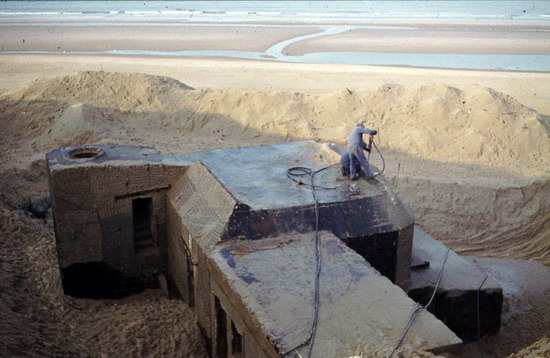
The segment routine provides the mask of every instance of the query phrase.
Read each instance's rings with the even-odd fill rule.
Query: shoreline
[[[2,26],[0,32],[1,54],[84,55],[116,55],[133,56],[215,58],[219,57],[292,63],[357,65],[378,66],[382,65],[424,68],[479,70],[495,70],[550,73],[550,25],[540,32],[518,30],[498,31],[492,27],[487,29],[422,26],[418,27],[364,27],[324,25],[315,26],[305,25],[272,26],[266,23],[261,26],[220,24],[173,26],[169,23],[159,26],[154,23],[150,26],[137,25],[121,26],[114,25],[88,26],[76,22],[74,26]]]
[[[129,27],[107,26],[79,26],[75,27],[57,26],[48,27],[47,31],[41,27],[1,27],[0,38],[2,52],[9,51],[97,51],[118,49],[123,50],[158,50],[162,51],[187,50],[223,50],[264,51],[273,44],[295,37],[316,33],[321,31],[319,27],[303,28],[279,27],[231,27],[223,26],[173,27],[169,26],[151,27],[133,26]]]
[[[218,23],[138,22],[106,21],[94,23],[80,22],[64,22],[11,23],[0,20],[0,41],[3,51],[28,50],[47,50],[53,41],[65,50],[82,49],[88,50],[111,49],[122,41],[126,49],[138,50],[145,49],[181,49],[199,39],[202,44],[201,49],[222,50],[229,47],[243,48],[241,42],[261,44],[253,48],[266,48],[283,41],[318,32],[319,37],[304,39],[290,45],[289,53],[300,54],[311,52],[341,51],[352,49],[359,52],[436,53],[485,54],[550,54],[550,23],[531,26],[487,26],[476,24],[420,24],[407,22],[402,24],[390,23],[382,25],[373,22],[361,25],[320,23],[313,24],[303,23]]]
[[[429,26],[412,29],[376,29],[352,28],[348,31],[337,34],[332,34],[291,44],[286,50],[289,54],[298,55],[306,54],[313,49],[324,52],[337,52],[352,48],[358,52],[443,54],[516,55],[539,55],[550,54],[550,31],[532,32],[512,30],[504,31],[499,31],[493,28],[485,29],[470,27],[457,28],[449,27],[433,27]]]
[[[549,31],[550,26],[549,22],[533,20],[494,20],[490,21],[484,20],[476,21],[471,19],[464,21],[457,20],[427,19],[423,20],[410,18],[393,19],[348,19],[344,20],[336,19],[294,19],[290,20],[274,19],[248,20],[237,21],[229,19],[217,20],[193,20],[182,18],[158,17],[149,17],[107,18],[102,17],[94,18],[38,18],[26,17],[9,19],[0,17],[0,26],[41,26],[41,24],[61,24],[65,23],[74,24],[101,23],[140,24],[168,24],[184,26],[202,26],[227,24],[232,25],[254,25],[309,26],[336,25],[349,26],[397,26],[402,27],[427,26],[440,27],[444,26],[453,27],[475,27],[524,28],[528,29],[538,28],[544,31]]]

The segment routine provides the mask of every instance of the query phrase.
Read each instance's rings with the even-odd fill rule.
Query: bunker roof
[[[319,159],[327,150],[327,146],[311,141],[249,147],[229,148],[182,154],[161,154],[152,147],[105,146],[64,147],[46,154],[50,170],[54,171],[74,167],[87,167],[119,165],[123,166],[132,165],[152,164],[188,167],[196,161],[201,161],[233,197],[239,202],[249,206],[253,210],[309,205],[314,202],[310,191],[290,180],[286,174],[287,168],[299,166],[317,170],[334,163],[334,166],[315,175],[315,184],[324,187],[337,187],[333,190],[324,190],[318,197],[320,204],[347,200],[358,199],[383,195],[382,189],[374,182],[362,180],[355,181],[351,184],[341,175],[338,163],[339,155],[333,151],[331,161]],[[303,183],[309,183],[309,177],[303,177]]]
[[[269,239],[258,240],[229,241],[218,245],[209,255],[221,271],[232,292],[238,294],[248,310],[253,313],[275,346],[283,353],[303,343],[310,333],[314,308],[315,252],[314,233],[296,235],[287,235]],[[386,355],[399,338],[411,312],[415,309],[415,303],[400,289],[379,273],[366,261],[329,232],[321,232],[322,252],[322,267],[320,279],[320,305],[318,329],[312,356],[335,357],[351,357],[358,347],[362,350]],[[461,343],[459,338],[429,312],[424,311],[419,314],[404,343],[428,349],[448,347]]]

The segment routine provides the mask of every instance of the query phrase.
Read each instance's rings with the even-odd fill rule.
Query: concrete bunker
[[[79,297],[116,297],[157,285],[159,276],[165,277],[174,294],[194,308],[200,328],[210,343],[211,355],[218,357],[279,357],[305,340],[310,322],[314,263],[312,234],[315,230],[315,206],[309,191],[287,179],[284,171],[297,163],[314,168],[325,166],[315,160],[324,147],[311,141],[255,147],[223,149],[197,153],[162,155],[151,148],[115,146],[87,146],[103,154],[94,157],[74,158],[80,148],[64,147],[47,154],[51,194],[53,201],[58,258],[65,293]],[[336,167],[324,171],[317,179],[321,185],[338,183],[338,189],[321,193],[318,198],[323,261],[321,279],[318,339],[313,348],[313,356],[344,356],[362,344],[380,351],[388,350],[398,338],[416,304],[410,297],[421,300],[431,287],[442,245],[414,228],[414,216],[380,177],[377,181],[357,181],[355,190],[351,191],[347,180]],[[439,288],[433,313],[422,312],[405,342],[421,342],[422,348],[436,352],[456,349],[463,340],[471,340],[472,317],[469,313],[478,306],[468,298],[473,288],[464,283],[481,275],[474,266],[455,263],[461,258],[453,253],[449,260],[452,270],[459,268],[464,282],[451,281]],[[489,278],[482,289],[482,335],[498,330],[502,305],[502,290]],[[411,272],[413,259],[431,263]],[[106,291],[99,295],[93,293],[102,285]],[[95,277],[92,285],[86,277]]]

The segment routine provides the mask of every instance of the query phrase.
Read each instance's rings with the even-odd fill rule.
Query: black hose
[[[314,295],[314,309],[312,323],[310,333],[306,340],[302,343],[284,353],[283,356],[286,356],[300,348],[308,344],[309,344],[308,358],[310,358],[312,352],[315,339],[318,321],[318,317],[320,302],[320,276],[322,264],[321,243],[319,232],[319,211],[316,190],[332,190],[337,188],[339,186],[328,187],[315,185],[314,180],[315,175],[337,164],[334,164],[315,171],[306,167],[294,167],[287,169],[286,174],[289,178],[299,185],[303,185],[307,187],[311,190],[314,201],[315,213],[315,225],[316,269]],[[309,179],[309,183],[302,182],[302,178],[307,176]]]
[[[376,144],[374,140],[374,136],[372,134],[369,139],[369,147],[370,149],[373,145],[374,147],[378,153],[382,161],[382,168],[374,177],[379,175],[383,173],[385,170],[385,160],[381,152]],[[368,161],[370,165],[370,156],[371,152],[369,152],[368,157]]]
[[[483,280],[477,290],[476,300],[477,304],[476,303],[477,310],[476,308],[477,314],[477,320],[478,346],[480,357],[483,358],[483,352],[481,340],[481,333],[480,312],[480,293],[481,289],[488,277],[486,274]]]
[[[413,323],[417,313],[424,309],[428,309],[434,299],[440,284],[450,251],[448,247],[447,249],[443,263],[438,275],[437,281],[430,299],[426,305],[422,305],[417,303],[415,308],[411,314],[408,322],[403,331],[401,336],[394,346],[392,350],[388,356],[388,358],[392,358],[394,353],[395,353],[403,341],[405,337]]]
[[[303,185],[313,190],[335,190],[338,186],[329,187],[313,185],[313,177],[317,174],[331,167],[338,165],[339,164],[333,164],[328,166],[327,166],[315,171],[307,167],[292,167],[287,169],[286,174],[290,179],[299,185]],[[301,180],[302,177],[307,177],[311,180],[309,184]],[[316,195],[313,193],[314,197]]]
[[[314,171],[310,168],[300,166],[288,168],[286,172],[287,177],[299,185],[307,186],[311,191],[314,200],[315,212],[315,235],[316,257],[316,269],[313,318],[310,333],[306,340],[297,346],[283,353],[283,357],[295,352],[296,350],[309,344],[308,358],[310,358],[312,352],[316,334],[320,301],[320,276],[322,263],[321,246],[319,231],[319,211],[316,190],[333,190],[339,187],[339,185],[330,187],[315,185],[314,180],[315,175],[325,170],[339,164],[334,164]],[[383,164],[382,170],[374,176],[382,174],[385,169],[385,159],[371,136],[369,140],[369,145],[372,143],[380,156]],[[305,177],[309,178],[309,183],[302,181]],[[370,160],[370,151],[369,158]]]

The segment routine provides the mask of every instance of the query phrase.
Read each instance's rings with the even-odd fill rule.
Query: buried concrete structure
[[[152,148],[115,146],[64,147],[49,153],[47,159],[59,264],[65,293],[77,297],[120,297],[167,282],[172,292],[194,308],[199,326],[210,344],[211,354],[216,357],[279,357],[304,343],[309,336],[313,318],[315,277],[315,203],[308,186],[295,184],[285,174],[288,167],[301,166],[319,169],[335,154],[326,146],[311,141],[254,147],[223,149],[196,153],[162,155]],[[331,167],[315,176],[316,185],[335,188],[317,191],[322,264],[320,278],[320,300],[317,336],[312,352],[314,357],[351,357],[358,349],[373,355],[386,356],[399,338],[416,304],[412,298],[422,301],[434,284],[433,274],[442,264],[445,248],[435,240],[415,229],[413,214],[393,193],[383,179],[351,181],[341,176],[339,168]],[[489,278],[478,291],[480,272],[451,252],[447,270],[430,309],[440,320],[427,311],[420,312],[403,343],[434,352],[458,349],[462,339],[469,340],[478,338],[477,311],[480,307],[480,335],[498,331],[502,306],[502,290]],[[411,263],[415,261],[427,263],[418,267],[411,272]],[[297,349],[302,355],[310,348],[306,345]],[[446,279],[455,275],[455,270],[462,279]],[[413,233],[420,238],[413,246]],[[473,291],[477,295],[474,303],[470,298]]]

